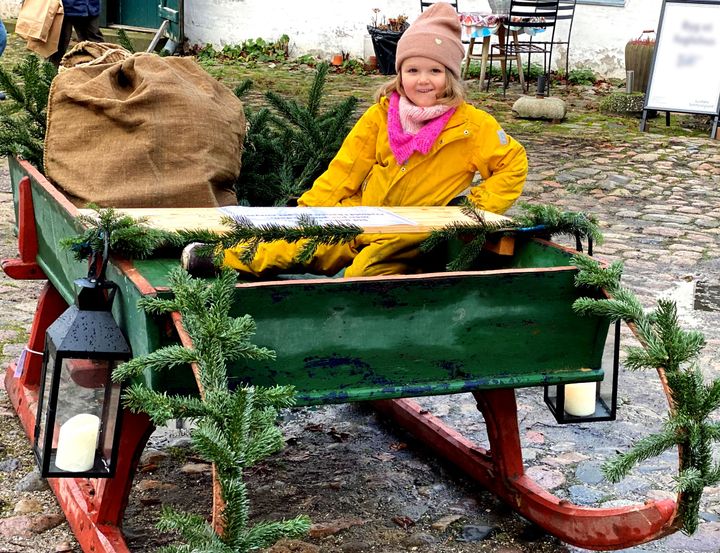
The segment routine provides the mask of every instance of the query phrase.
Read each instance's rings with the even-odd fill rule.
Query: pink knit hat
[[[443,64],[456,78],[460,79],[460,68],[465,52],[460,39],[461,29],[458,14],[450,4],[443,2],[439,2],[434,4],[422,13],[404,33],[398,42],[395,67],[398,74],[404,60],[410,57],[421,56]]]

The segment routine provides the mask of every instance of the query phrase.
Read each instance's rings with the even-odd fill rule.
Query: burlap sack
[[[94,65],[121,62],[132,56],[132,53],[120,45],[106,42],[101,43],[89,41],[81,41],[64,54],[59,67],[60,71],[70,68],[86,65]]]
[[[231,187],[239,175],[241,150],[245,132],[245,120],[241,103],[231,91],[213,79],[190,58],[162,57],[152,54],[136,54],[119,63],[79,66],[63,71],[54,80],[50,90],[44,158],[45,172],[79,207],[91,202],[107,207],[209,207],[236,203]]]

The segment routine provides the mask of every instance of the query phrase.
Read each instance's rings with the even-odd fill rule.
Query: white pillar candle
[[[596,382],[581,383],[569,384],[565,386],[565,401],[564,408],[567,413],[574,416],[583,417],[591,415],[595,413],[596,401]]]
[[[90,414],[80,414],[71,418],[60,427],[55,463],[56,467],[62,470],[72,472],[80,472],[87,471],[93,468],[100,424],[100,420],[97,416]]]

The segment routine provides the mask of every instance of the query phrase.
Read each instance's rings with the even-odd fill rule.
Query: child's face
[[[435,105],[438,99],[445,94],[446,82],[446,69],[444,65],[428,58],[417,56],[404,59],[401,68],[401,80],[403,89],[408,99],[417,106],[428,107]]]

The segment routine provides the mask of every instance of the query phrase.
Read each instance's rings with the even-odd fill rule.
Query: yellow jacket
[[[415,151],[404,165],[397,164],[390,148],[387,129],[388,100],[384,97],[380,102],[370,107],[355,125],[326,171],[316,180],[311,189],[302,195],[297,203],[301,206],[444,206],[469,188],[476,172],[481,174],[483,181],[470,189],[469,197],[478,208],[497,213],[503,213],[512,205],[522,191],[528,168],[526,153],[523,146],[507,135],[492,116],[466,103],[460,104],[426,156]]]

